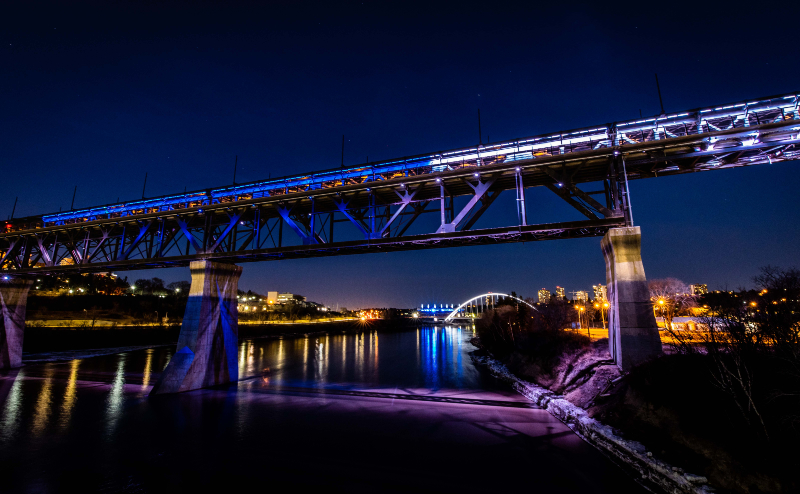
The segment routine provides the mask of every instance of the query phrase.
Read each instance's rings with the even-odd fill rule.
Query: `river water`
[[[642,490],[625,473],[545,411],[537,408],[471,362],[471,329],[424,327],[403,332],[313,335],[279,339],[257,338],[239,342],[240,382],[226,387],[151,398],[147,395],[175,348],[161,347],[59,362],[29,362],[22,369],[0,373],[0,492],[184,492],[232,492],[245,489],[320,490],[333,492],[504,492],[521,488],[541,492],[634,492]]]

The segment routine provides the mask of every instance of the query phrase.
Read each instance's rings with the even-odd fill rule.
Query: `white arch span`
[[[444,319],[444,322],[448,322],[452,320],[457,314],[461,309],[473,302],[484,297],[491,296],[495,297],[500,296],[510,298],[522,303],[523,303],[533,309],[538,311],[534,306],[523,300],[517,297],[506,294],[494,292],[483,294],[475,297],[465,302],[460,305]]]

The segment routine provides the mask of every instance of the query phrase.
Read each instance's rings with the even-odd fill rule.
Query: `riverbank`
[[[557,394],[544,387],[532,383],[515,376],[504,364],[493,358],[483,349],[470,355],[475,363],[487,367],[495,377],[511,384],[513,388],[536,405],[542,407],[569,427],[583,439],[603,452],[636,478],[643,485],[651,491],[669,493],[708,494],[715,491],[707,484],[708,478],[686,472],[654,457],[652,452],[639,442],[627,440],[616,430],[592,418],[587,411],[562,395]],[[584,384],[582,396],[597,396],[598,390],[589,384]]]
[[[754,435],[740,415],[733,400],[710,378],[707,355],[665,355],[622,374],[610,360],[606,340],[590,341],[584,335],[582,343],[573,333],[563,332],[532,332],[512,347],[496,345],[498,352],[491,352],[476,338],[473,343],[481,349],[473,358],[490,368],[494,374],[510,382],[521,392],[573,427],[589,442],[625,462],[645,479],[665,492],[705,492],[705,482],[723,492],[797,492],[797,479],[793,472],[797,457],[791,436],[765,438]]]

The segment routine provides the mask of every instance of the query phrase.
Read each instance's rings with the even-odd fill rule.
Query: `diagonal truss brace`
[[[578,188],[575,184],[570,181],[572,177],[564,178],[561,174],[549,167],[544,167],[543,170],[558,183],[558,186],[550,184],[546,184],[545,186],[572,206],[590,219],[599,219],[595,212],[600,213],[603,217],[608,218],[617,216],[614,212],[605,207],[589,195]],[[585,205],[573,198],[576,197],[583,201]]]
[[[348,209],[348,202],[345,201],[343,196],[342,199],[338,201],[334,198],[333,202],[336,206],[336,207],[342,215],[350,221],[350,223],[354,224],[365,238],[374,238],[373,233],[366,228],[361,222],[354,218]]]
[[[402,195],[399,191],[395,191],[401,200],[399,207],[392,217],[391,217],[383,227],[378,234],[377,238],[381,238],[384,236],[384,232],[386,232],[395,220],[395,219],[399,217],[405,209],[411,203],[419,188],[409,193],[409,190],[404,190]]]
[[[153,222],[152,220],[143,225],[142,226],[140,222],[140,229],[137,235],[133,241],[130,245],[118,258],[118,260],[127,260],[133,251],[137,248],[139,244],[142,240]]]
[[[276,205],[276,209],[279,214],[285,223],[302,239],[303,245],[319,244],[319,242],[315,235],[307,233],[289,216],[294,206],[286,207],[282,205]]]
[[[484,182],[479,179],[477,185],[474,185],[466,179],[465,182],[474,190],[474,194],[470,201],[466,204],[455,218],[449,223],[443,223],[439,228],[436,233],[448,233],[455,232],[458,226],[472,210],[489,190],[496,180],[495,178],[491,178]]]

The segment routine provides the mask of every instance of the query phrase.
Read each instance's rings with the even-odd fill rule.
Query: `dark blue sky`
[[[20,197],[15,217],[69,209],[74,185],[78,185],[76,208],[140,197],[144,173],[148,172],[147,196],[231,183],[234,155],[239,155],[238,182],[339,166],[341,135],[346,134],[345,163],[350,164],[475,144],[477,137],[476,110],[481,108],[483,131],[493,141],[632,118],[659,112],[653,73],[658,72],[667,112],[800,90],[796,20],[800,8],[797,3],[765,4],[739,10],[728,3],[701,6],[699,2],[561,4],[357,1],[224,4],[194,1],[166,7],[161,2],[69,3],[19,2],[0,6],[0,168],[2,172],[0,213],[10,215],[15,195]],[[634,222],[642,227],[644,263],[648,278],[672,276],[717,288],[747,286],[760,265],[798,266],[797,162],[631,182]],[[598,239],[576,240],[251,264],[245,264],[242,289],[293,291],[327,304],[354,306],[406,306],[437,302],[457,303],[483,291],[513,290],[530,297],[541,287],[565,286],[569,292],[606,281]],[[554,194],[538,189],[529,194],[530,221],[551,222],[571,214]],[[186,269],[126,273],[131,278],[157,276],[170,280],[189,278]]]

